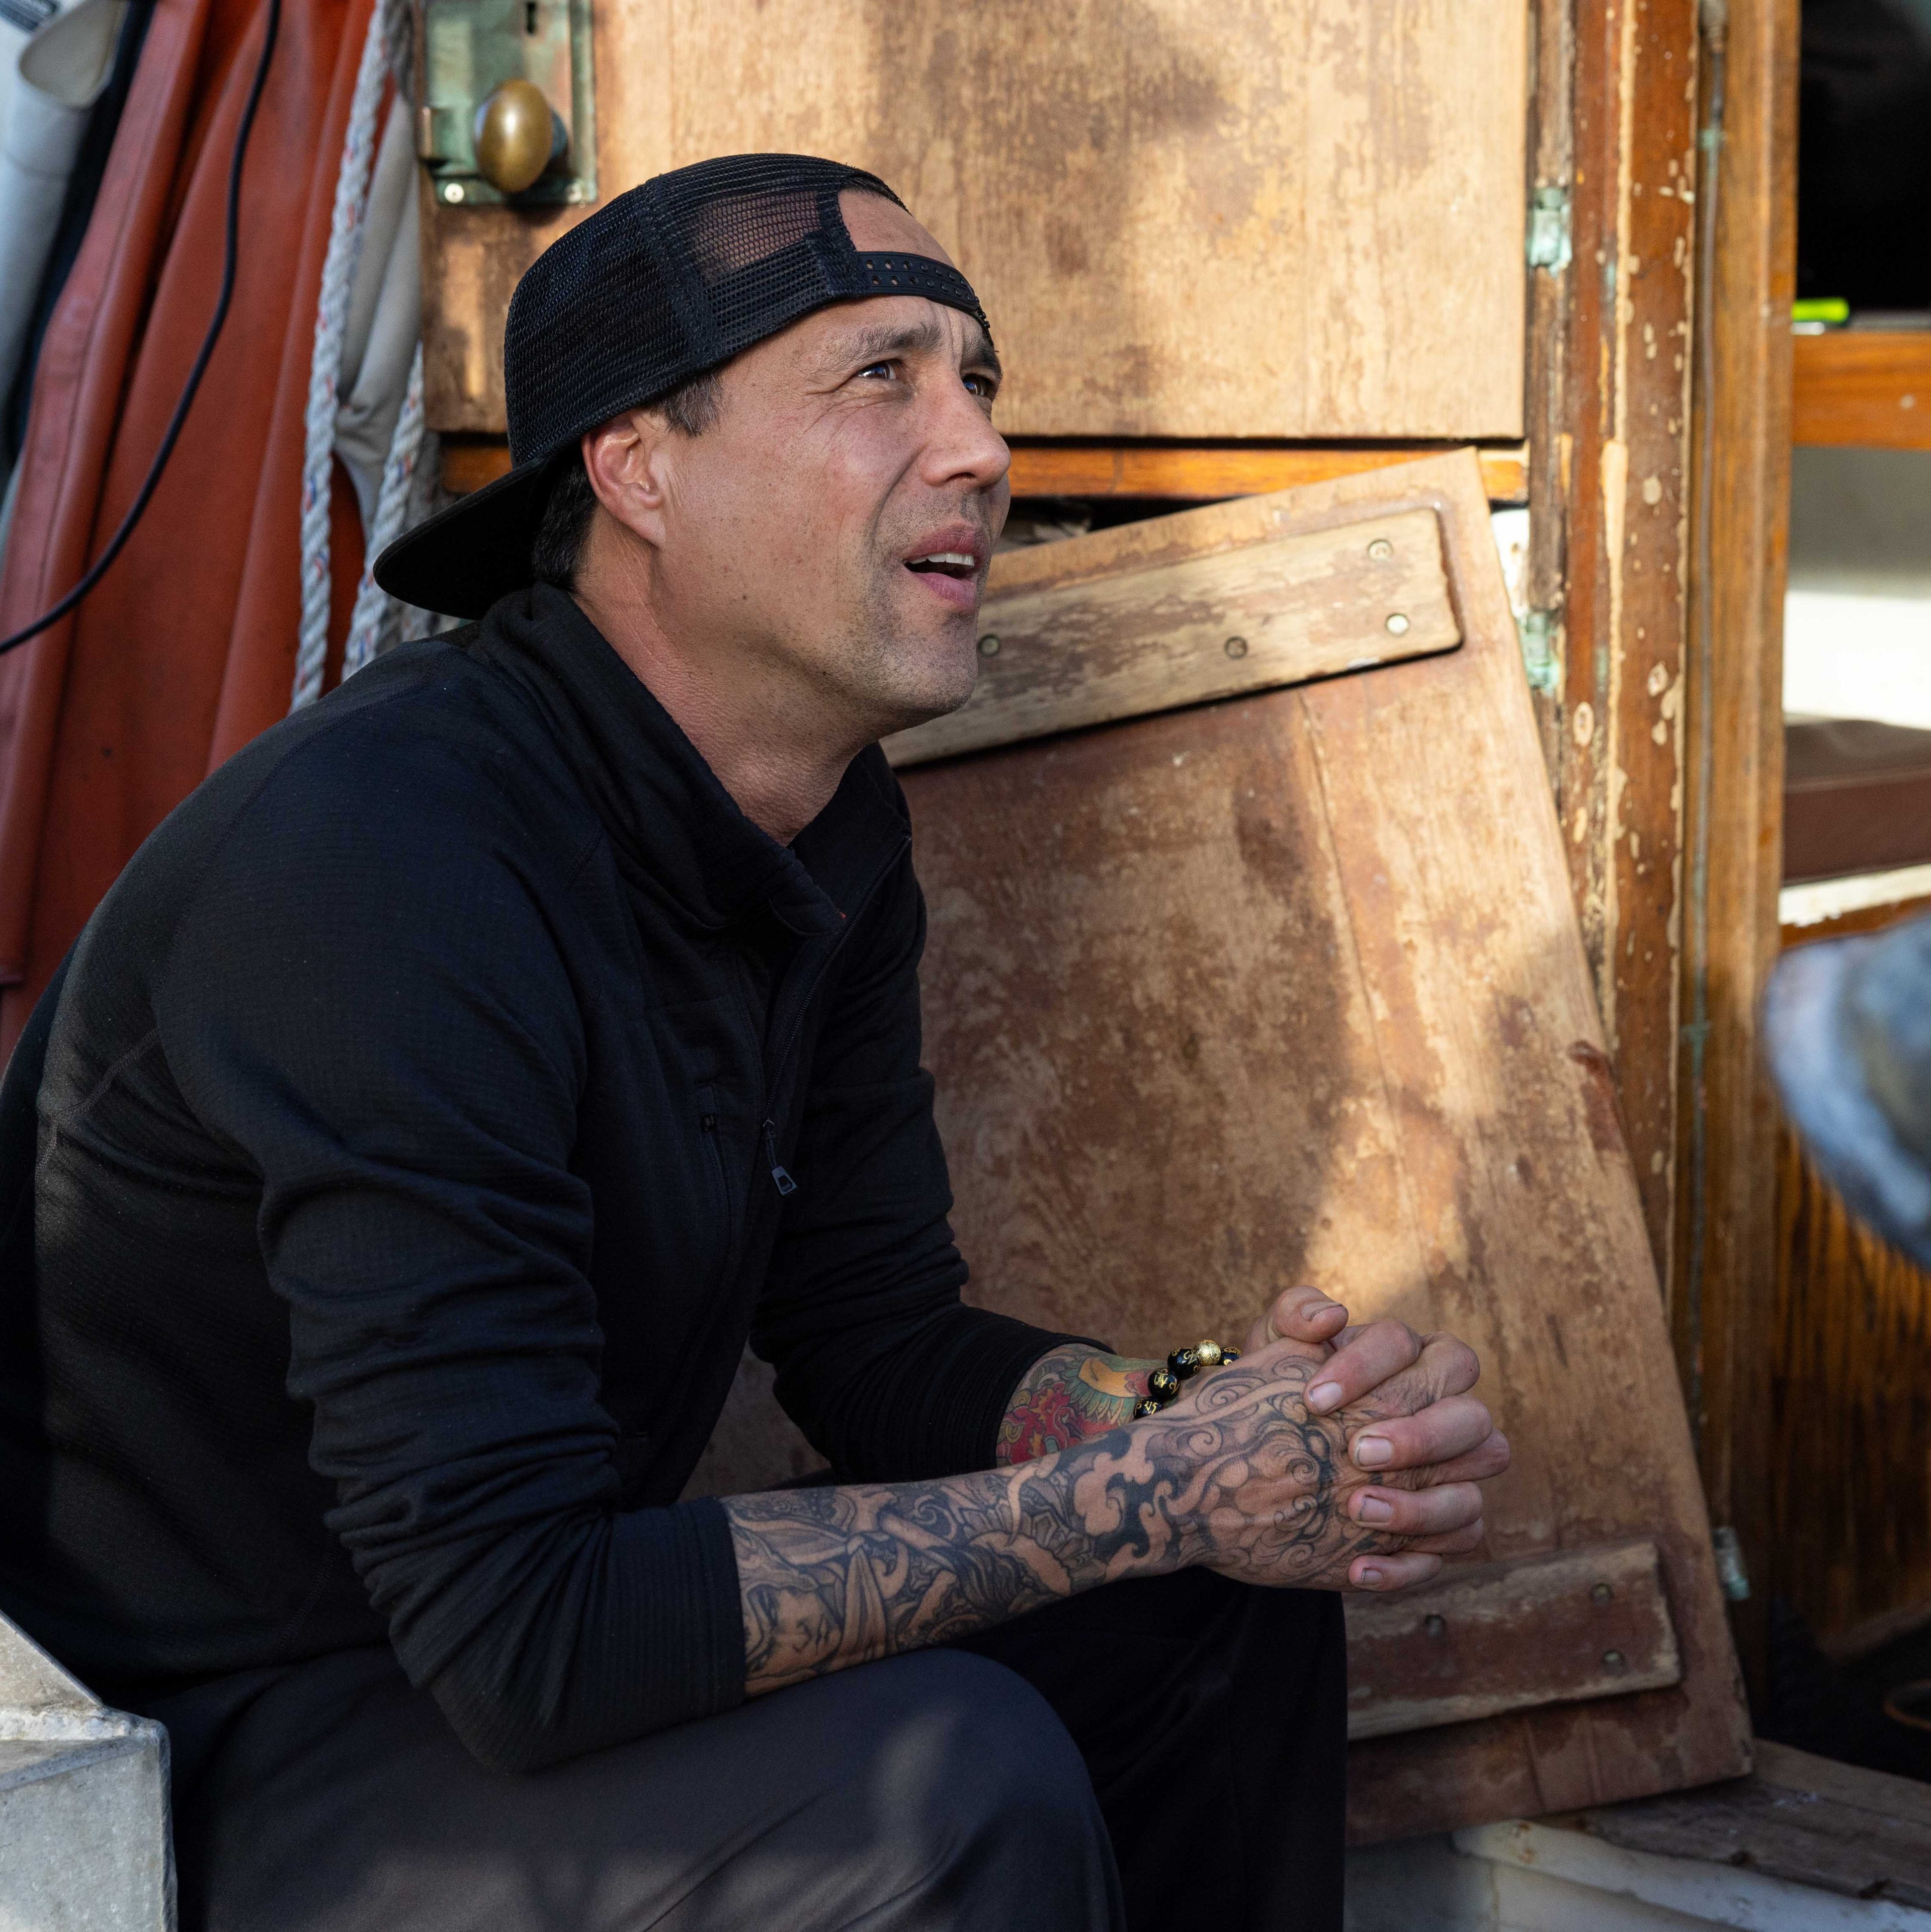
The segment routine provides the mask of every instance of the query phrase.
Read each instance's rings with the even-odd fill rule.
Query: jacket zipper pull
[[[798,1184],[779,1161],[777,1150],[775,1123],[768,1119],[763,1124],[763,1132],[771,1177],[779,1195],[786,1197],[796,1191]]]

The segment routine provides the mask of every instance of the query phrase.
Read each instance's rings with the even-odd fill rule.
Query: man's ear
[[[636,408],[614,418],[583,436],[581,452],[586,476],[601,506],[618,523],[655,548],[661,544],[675,462],[670,427],[657,412]]]

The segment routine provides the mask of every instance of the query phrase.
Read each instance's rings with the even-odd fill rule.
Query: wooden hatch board
[[[1009,432],[1067,437],[1513,440],[1524,433],[1527,0],[1282,0],[1240,8],[1214,0],[1068,0],[1057,8],[919,0],[614,0],[593,8],[598,185],[604,200],[660,172],[716,155],[764,151],[829,155],[880,173],[958,262],[985,302],[1009,374],[999,419]],[[424,379],[427,421],[438,430],[502,432],[502,317],[517,277],[577,212],[443,205],[424,194]]]
[[[1663,1637],[1615,1644],[1645,1687],[1600,1695],[1573,1651],[1516,1658],[1496,1646],[1447,1694],[1489,1701],[1487,1713],[1359,1738],[1351,1752],[1350,1833],[1363,1840],[1603,1803],[1736,1774],[1747,1762],[1748,1730],[1657,1284],[1477,460],[1469,452],[1144,522],[1000,557],[994,590],[1073,600],[1188,562],[1424,511],[1435,519],[1459,649],[928,763],[902,772],[930,922],[922,980],[927,1054],[957,1202],[952,1220],[979,1304],[1141,1354],[1163,1353],[1175,1334],[1238,1328],[1279,1288],[1313,1280],[1355,1310],[1465,1335],[1486,1365],[1481,1390],[1515,1446],[1514,1468],[1491,1488],[1485,1562],[1507,1564],[1638,1543],[1653,1545],[1679,1668],[1667,1683]]]
[[[1676,1684],[1683,1670],[1654,1541],[1644,1540],[1446,1571],[1432,1584],[1392,1597],[1354,1596],[1346,1599],[1350,1739],[1378,1737],[1471,1720],[1518,1709],[1621,1695]]]
[[[1456,647],[1461,638],[1448,593],[1438,518],[1427,508],[1384,515],[1064,587],[997,589],[996,578],[982,612],[980,679],[971,698],[961,710],[887,740],[884,748],[895,766],[907,766],[970,751],[1262,690]]]

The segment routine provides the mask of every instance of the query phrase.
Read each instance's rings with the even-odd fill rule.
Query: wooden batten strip
[[[1447,1574],[1434,1583],[1390,1598],[1358,1594],[1347,1598],[1350,1738],[1365,1738],[1438,1726],[1552,1703],[1591,1700],[1675,1684],[1683,1676],[1680,1651],[1662,1585],[1658,1550],[1653,1541],[1636,1541],[1524,1558]]]
[[[1056,587],[999,591],[997,568],[981,619],[981,674],[977,689],[961,710],[885,740],[887,757],[901,766],[1452,650],[1462,641],[1444,570],[1439,520],[1432,509],[1412,509],[1245,545],[1215,554]],[[1106,542],[1105,533],[1053,547],[1074,575],[1080,547]]]
[[[1308,445],[1021,442],[1012,447],[1011,488],[1015,496],[1109,497],[1204,501],[1269,492],[1411,461],[1458,446],[1390,445],[1380,447],[1337,448]],[[1479,450],[1485,490],[1492,502],[1513,504],[1527,502],[1527,452],[1524,445]]]
[[[1445,451],[1448,446],[1390,444],[1365,448],[1264,443],[1216,444],[1035,441],[1014,444],[1010,482],[1014,496],[1117,497],[1197,502],[1261,494],[1407,463]],[[463,495],[493,482],[511,466],[507,441],[501,437],[451,435],[442,443],[442,486],[451,495]],[[1528,501],[1526,446],[1484,448],[1477,452],[1486,495],[1494,504],[1519,504]]]

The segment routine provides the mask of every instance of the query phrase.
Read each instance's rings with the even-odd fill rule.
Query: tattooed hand
[[[1433,1573],[1441,1553],[1471,1547],[1480,1537],[1480,1479],[1506,1465],[1507,1450],[1479,1402],[1449,1395],[1414,1414],[1385,1415],[1373,1405],[1317,1408],[1315,1390],[1332,1386],[1341,1353],[1282,1340],[1230,1366],[1200,1376],[1168,1410],[1019,1466],[926,1482],[777,1492],[726,1499],[740,1584],[749,1694],[968,1634],[1062,1597],[1115,1580],[1201,1564],[1255,1583],[1308,1588],[1397,1587]]]
[[[1346,1402],[1348,1387],[1381,1359],[1372,1353],[1340,1366],[1318,1349],[1280,1341],[1197,1379],[1178,1402],[1136,1428],[1153,1438],[1148,1453],[1174,1472],[1190,1472],[1173,1492],[1168,1511],[1197,1547],[1191,1559],[1249,1582],[1283,1587],[1394,1588],[1424,1580],[1439,1569],[1441,1556],[1474,1549],[1483,1535],[1480,1482],[1506,1468],[1510,1451],[1482,1404],[1461,1392],[1420,1400],[1427,1373],[1383,1382],[1363,1403]]]

